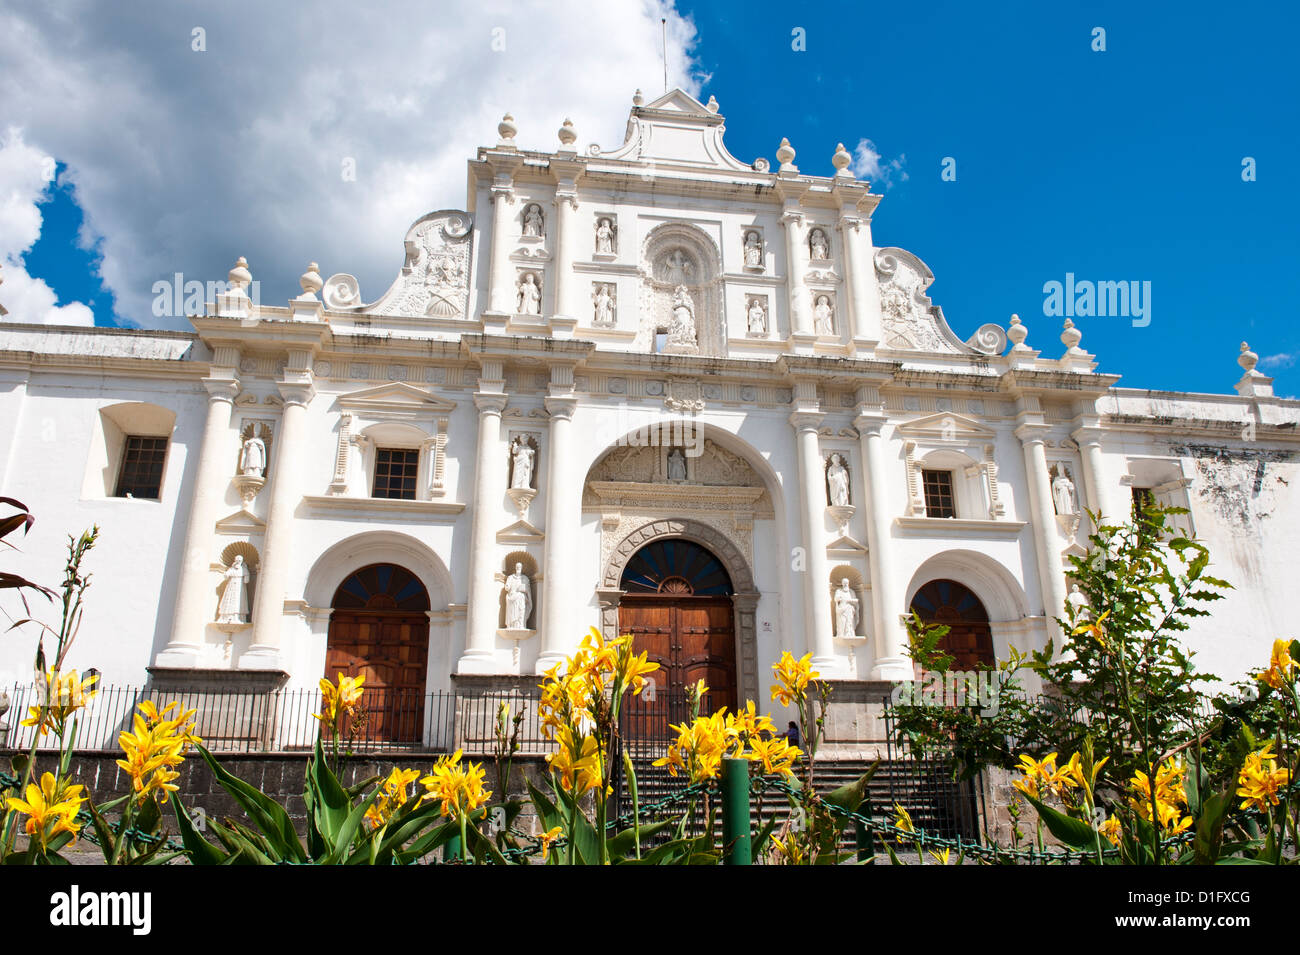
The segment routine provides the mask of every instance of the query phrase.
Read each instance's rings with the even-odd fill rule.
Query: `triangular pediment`
[[[908,437],[947,441],[958,441],[979,438],[993,438],[996,432],[974,419],[966,415],[950,412],[939,412],[900,425],[895,428],[897,433]]]
[[[241,509],[218,521],[215,526],[218,533],[233,535],[251,535],[263,532],[265,528],[265,522],[249,511]]]
[[[716,117],[716,114],[709,111],[706,106],[679,88],[675,88],[639,109],[646,110],[658,110],[673,111],[685,114],[691,114],[704,118]]]
[[[362,389],[338,397],[338,403],[342,410],[364,412],[449,413],[456,407],[456,403],[404,382],[391,382],[386,384]]]
[[[496,533],[498,543],[534,543],[542,541],[544,536],[540,530],[525,520],[521,519]]]

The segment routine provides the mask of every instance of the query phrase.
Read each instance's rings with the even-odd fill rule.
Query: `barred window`
[[[955,518],[955,511],[952,472],[946,471],[922,469],[922,483],[925,501],[926,517]]]
[[[373,493],[373,497],[412,500],[416,499],[416,484],[420,451],[413,449],[378,448],[376,452]]]
[[[127,436],[124,443],[124,451],[115,496],[159,500],[168,441],[167,437]]]

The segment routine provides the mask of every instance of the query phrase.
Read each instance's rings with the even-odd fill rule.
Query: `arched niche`
[[[699,227],[682,221],[660,224],[648,233],[642,245],[639,274],[641,278],[638,327],[632,349],[650,352],[655,351],[656,333],[665,331],[672,322],[673,300],[679,286],[685,287],[693,303],[698,348],[701,355],[722,356],[727,355],[727,340],[723,301],[721,256],[716,242]]]

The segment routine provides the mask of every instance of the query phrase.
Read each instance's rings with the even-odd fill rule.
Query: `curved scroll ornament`
[[[331,276],[325,283],[322,292],[322,297],[326,308],[333,310],[343,310],[355,308],[363,304],[361,300],[358,281],[354,276],[344,273],[339,273]]]
[[[924,291],[934,282],[934,275],[922,261],[911,253],[899,248],[883,248],[877,251],[874,261],[880,286],[882,326],[882,345],[891,349],[937,353],[981,353],[973,346],[963,342],[952,332],[938,306],[934,306]]]
[[[389,289],[369,310],[376,314],[444,318],[464,318],[466,313],[471,266],[471,236],[472,218],[467,212],[443,210],[426,215],[412,224],[405,238],[406,259],[396,280]]]
[[[966,343],[971,348],[979,353],[992,356],[999,355],[1007,348],[1007,336],[1005,330],[999,325],[995,323],[987,323],[979,328]]]

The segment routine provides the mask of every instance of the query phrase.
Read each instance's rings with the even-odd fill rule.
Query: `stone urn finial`
[[[566,118],[557,133],[560,142],[563,148],[570,149],[577,138],[576,130],[571,119]]]
[[[848,170],[852,160],[851,156],[845,147],[843,143],[838,143],[832,158],[832,163],[836,171],[836,176],[851,176],[852,174]]]
[[[1013,314],[1010,319],[1009,326],[1007,330],[1007,337],[1013,344],[1013,350],[1026,350],[1024,343],[1028,333],[1028,328],[1021,321],[1018,314]]]
[[[635,107],[641,107],[644,102],[644,97],[641,90],[637,89],[633,96],[633,103]]]
[[[1067,318],[1064,323],[1064,329],[1060,337],[1061,342],[1066,346],[1067,350],[1073,351],[1077,348],[1082,337],[1082,333],[1074,324],[1071,319]]]
[[[517,127],[510,113],[506,113],[501,121],[498,125],[498,132],[502,145],[513,146],[515,137],[517,133]]]
[[[794,160],[796,153],[794,149],[790,144],[788,138],[783,138],[776,154],[778,161],[784,166],[790,165]]]
[[[235,290],[242,292],[245,288],[251,284],[252,278],[246,258],[240,255],[235,265],[228,273],[228,280]]]
[[[1239,365],[1242,367],[1246,374],[1251,374],[1254,370],[1259,358],[1258,354],[1250,350],[1248,344],[1243,341],[1240,346],[1240,353],[1237,360]]]
[[[711,95],[706,105],[706,109],[711,113],[716,114],[719,110],[719,105],[716,97]]]
[[[300,278],[300,283],[304,296],[313,297],[320,291],[323,286],[323,280],[319,272],[319,268],[317,262],[312,262],[308,264],[307,270]]]

